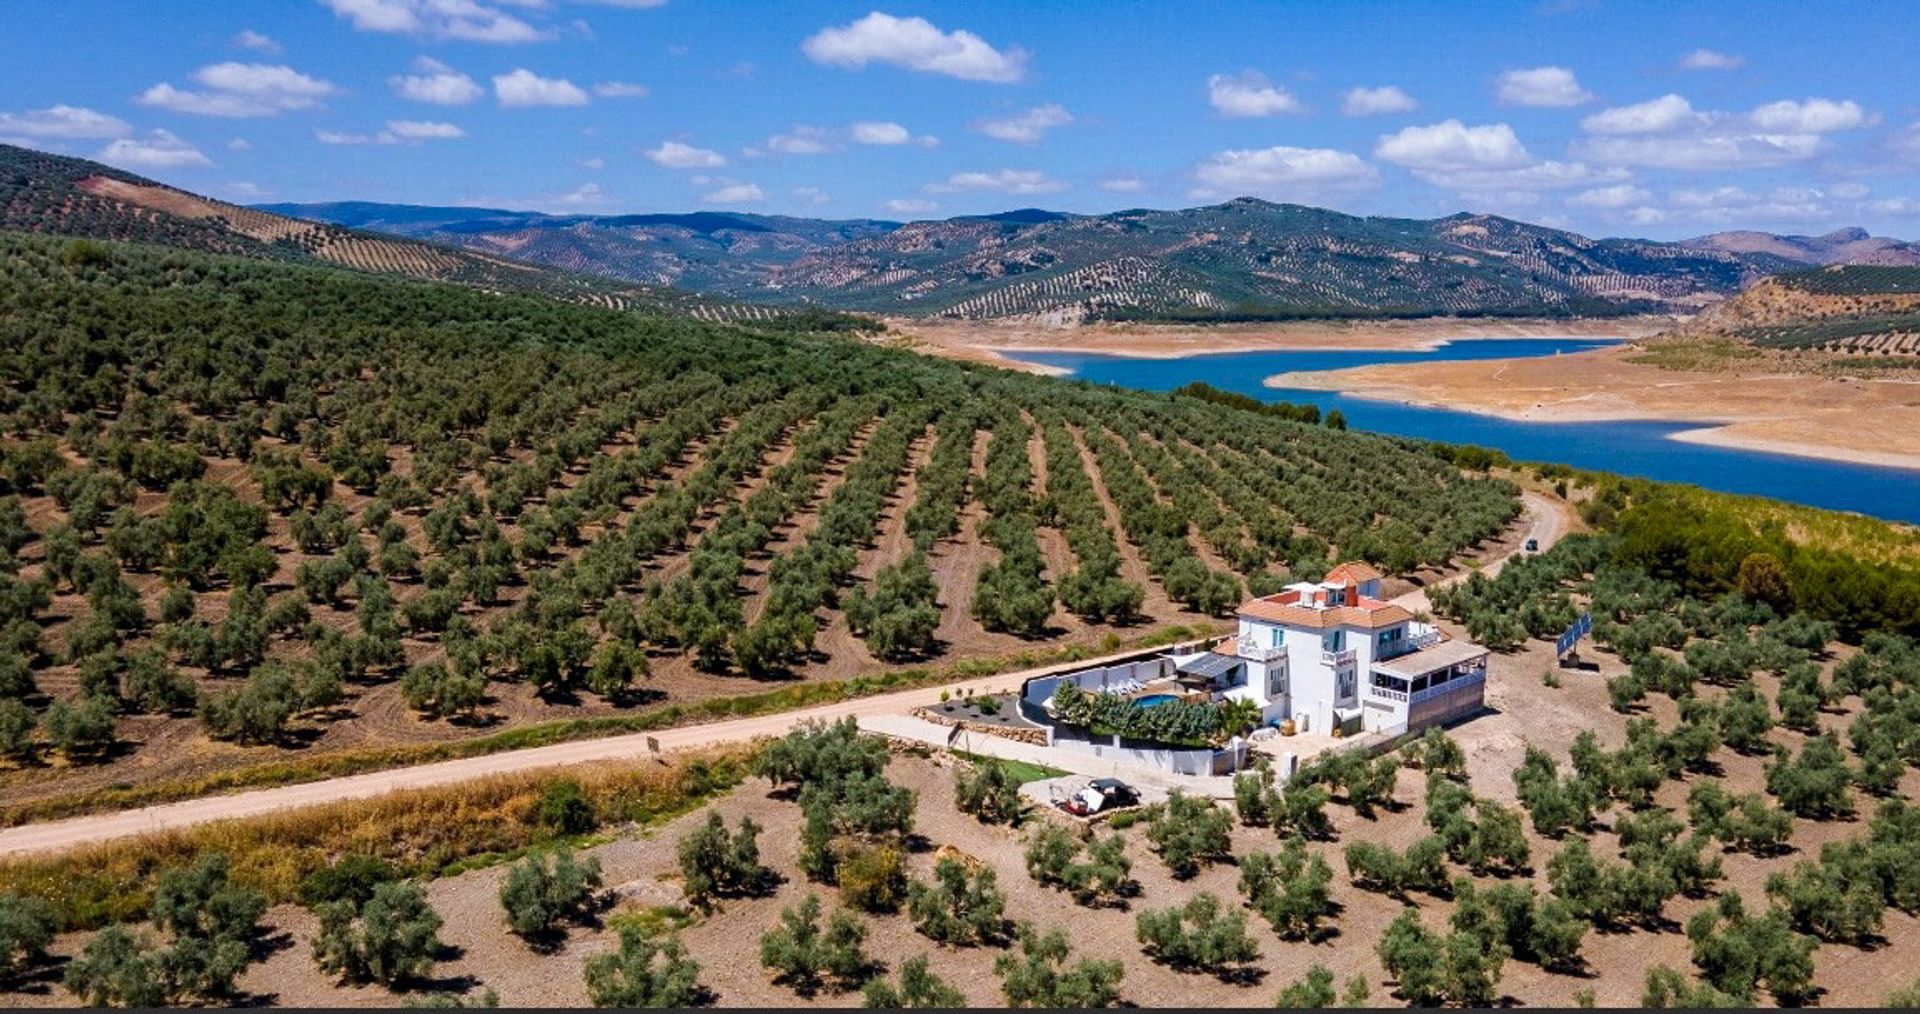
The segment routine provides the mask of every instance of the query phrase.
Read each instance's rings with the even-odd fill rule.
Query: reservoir
[[[1263,387],[1264,378],[1284,372],[1328,370],[1376,364],[1548,356],[1605,346],[1608,340],[1585,338],[1534,338],[1459,341],[1431,350],[1264,351],[1205,354],[1176,359],[1150,359],[1085,353],[1017,352],[1012,357],[1069,371],[1078,380],[1164,392],[1195,381],[1269,402],[1283,401],[1340,410],[1354,429],[1499,449],[1516,460],[1565,463],[1571,466],[1773,498],[1920,524],[1920,470],[1889,468],[1695,444],[1671,439],[1667,435],[1701,424],[1666,422],[1533,422],[1352,397],[1333,392]]]

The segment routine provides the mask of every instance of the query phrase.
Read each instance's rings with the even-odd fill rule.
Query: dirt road
[[[0,830],[0,856],[58,851],[125,837],[183,828],[207,822],[254,817],[281,810],[366,798],[400,790],[431,788],[492,776],[590,763],[631,762],[666,752],[777,737],[804,721],[906,714],[914,708],[938,703],[941,693],[967,687],[977,692],[1008,692],[1034,676],[1097,665],[1135,653],[1124,653],[955,683],[857,699],[790,712],[473,757],[312,782],[79,817]],[[1537,493],[1523,493],[1523,513],[1532,520],[1529,533],[1543,551],[1559,540],[1568,527],[1563,505]],[[1394,600],[1412,609],[1428,608],[1423,589]],[[1496,575],[1505,557],[1483,564],[1482,572]]]
[[[491,776],[590,763],[631,762],[666,752],[777,737],[804,721],[905,714],[914,708],[938,703],[941,693],[967,687],[977,692],[1007,692],[1033,676],[1098,665],[1138,652],[1122,653],[961,682],[857,699],[788,712],[460,759],[312,782],[14,827],[0,831],[0,856],[61,850],[128,836],[182,828],[213,821],[253,817],[280,810],[366,798],[399,790],[432,788]]]
[[[1530,491],[1522,491],[1523,515],[1530,521],[1525,539],[1535,541],[1539,553],[1548,550],[1566,535],[1571,526],[1570,507],[1564,502]],[[1526,554],[1523,548],[1485,563],[1479,567],[1462,571],[1433,584],[1396,597],[1393,602],[1413,612],[1432,612],[1428,594],[1429,588],[1452,585],[1465,580],[1473,573],[1481,573],[1490,578],[1497,577],[1507,561],[1515,556]]]

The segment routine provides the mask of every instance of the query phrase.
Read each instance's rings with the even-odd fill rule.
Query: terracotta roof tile
[[[1384,575],[1374,567],[1362,561],[1348,561],[1338,565],[1328,572],[1322,582],[1332,584],[1357,585],[1369,581],[1383,579]]]

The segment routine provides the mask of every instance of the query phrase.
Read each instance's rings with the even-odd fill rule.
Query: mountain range
[[[722,212],[596,216],[358,202],[241,206],[204,197],[93,162],[0,144],[0,228],[135,240],[250,256],[312,260],[359,270],[457,282],[499,291],[536,291],[612,307],[683,313],[710,319],[766,319],[804,308],[960,318],[1231,320],[1401,316],[1593,316],[1698,310],[1771,275],[1833,264],[1920,265],[1920,246],[1847,229],[1814,238],[1739,231],[1679,242],[1589,237],[1496,216],[1460,214],[1432,220],[1353,216],[1329,210],[1243,198],[1200,208],[1077,215],[1034,209],[933,221],[829,220]]]
[[[1138,209],[1099,215],[1073,215],[1036,209],[932,221],[828,220],[722,212],[615,216],[553,215],[486,208],[432,207],[364,203],[266,205],[265,211],[420,238],[495,255],[726,298],[897,314],[984,318],[1034,315],[1057,318],[1229,319],[1404,315],[1601,315],[1648,311],[1689,311],[1716,301],[1766,275],[1834,262],[1920,263],[1920,247],[1854,230],[1816,238],[1733,232],[1676,243],[1623,238],[1597,239],[1495,216],[1461,214],[1433,220],[1353,216],[1322,209],[1243,198],[1216,205],[1172,211]]]

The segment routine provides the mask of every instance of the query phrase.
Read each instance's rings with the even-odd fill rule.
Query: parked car
[[[1531,553],[1539,552],[1539,546],[1537,538],[1530,538],[1525,541],[1524,548],[1526,552]]]
[[[1138,794],[1132,787],[1117,779],[1100,778],[1091,780],[1086,787],[1065,797],[1057,804],[1065,811],[1076,816],[1088,816],[1118,808],[1137,805],[1139,801]]]

